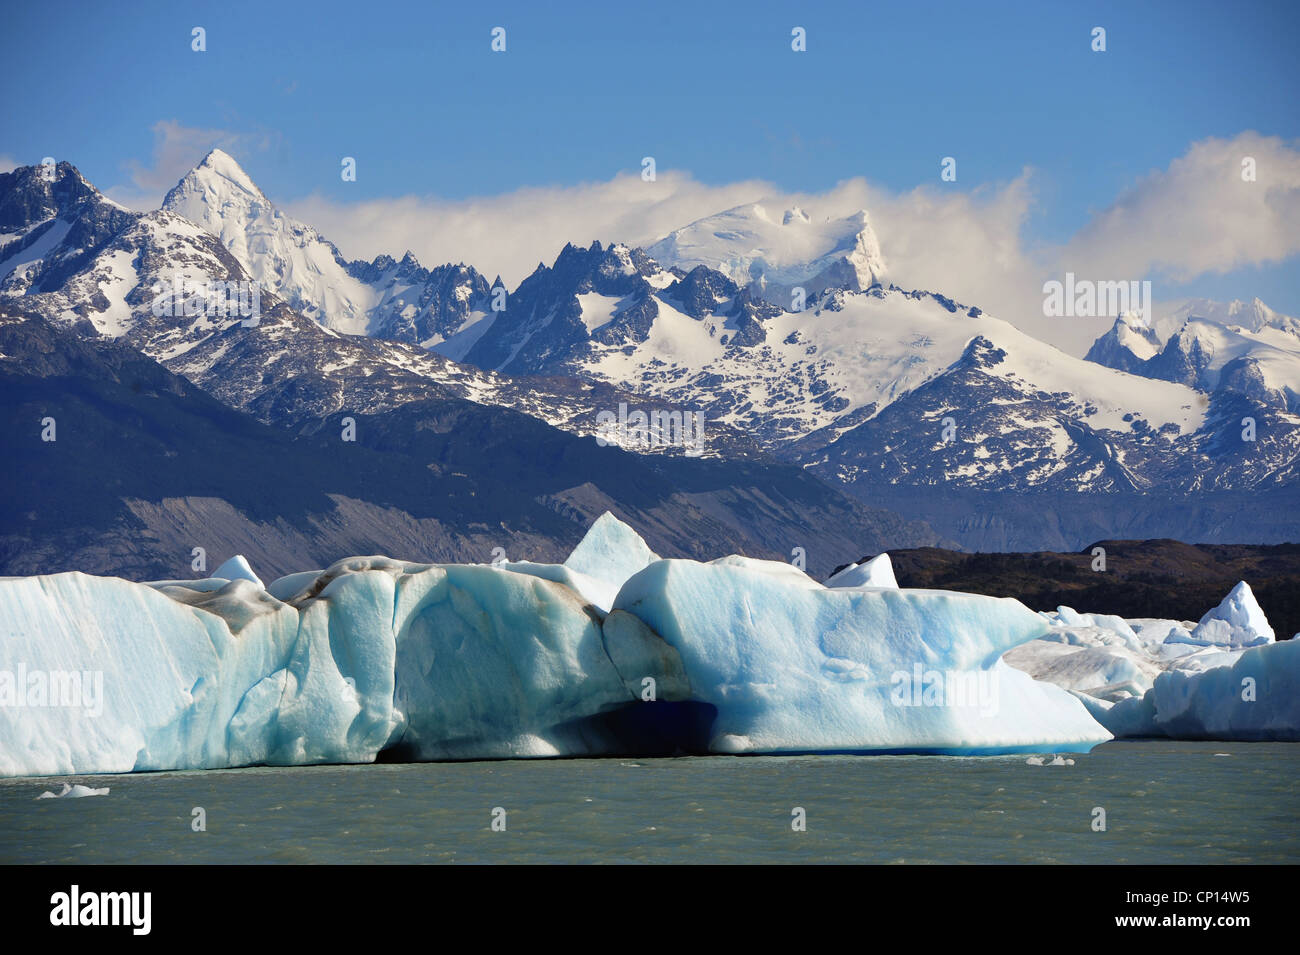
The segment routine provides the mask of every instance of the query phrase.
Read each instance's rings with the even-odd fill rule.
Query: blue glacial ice
[[[257,763],[288,764],[373,761],[384,748],[398,745],[413,758],[522,756],[597,751],[609,741],[572,725],[633,700],[603,649],[599,613],[566,585],[481,565],[422,565],[374,557],[341,560],[286,604],[242,577],[216,588],[206,579],[191,591],[171,581],[152,586],[74,573],[0,581],[0,602],[7,631],[0,649],[0,775],[30,775],[224,767]],[[74,678],[85,694],[33,697],[30,676],[67,691]]]
[[[1045,633],[1044,620],[1014,600],[938,591],[825,588],[783,563],[730,558],[708,564],[685,560],[660,560],[630,578],[620,590],[611,619],[621,612],[637,618],[674,650],[692,698],[717,708],[708,749],[728,753],[919,751],[958,753],[1033,751],[1084,751],[1111,737],[1068,692],[1010,668],[999,659],[1005,650]]]
[[[660,558],[646,544],[633,528],[616,518],[610,512],[604,512],[592,525],[582,540],[566,559],[563,566],[577,573],[599,580],[612,587],[616,593],[619,586],[634,574]]]
[[[0,580],[0,774],[12,776],[371,761],[381,758],[454,759],[683,751],[728,753],[909,751],[966,753],[1084,751],[1115,734],[1295,736],[1297,645],[1277,643],[1245,587],[1197,624],[1074,613],[1037,614],[1011,599],[891,587],[881,557],[823,585],[791,565],[731,555],[709,563],[659,559],[628,526],[605,514],[565,563],[415,564],[380,556],[352,558],[262,584],[243,558],[226,561],[210,578],[142,583],[72,573]],[[1240,699],[1247,677],[1256,696]]]

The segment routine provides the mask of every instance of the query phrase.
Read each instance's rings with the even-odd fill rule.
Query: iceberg
[[[575,572],[611,585],[616,593],[619,586],[634,574],[659,559],[634,529],[608,512],[604,512],[593,523],[582,540],[564,562],[564,566]]]
[[[603,648],[600,616],[572,589],[550,581],[480,565],[423,565],[370,556],[337,562],[287,604],[243,578],[187,588],[178,582],[147,585],[74,573],[0,580],[0,616],[9,624],[0,651],[0,775],[58,775],[247,765],[370,762],[388,747],[414,758],[477,758],[598,752],[613,741],[598,723],[586,728],[582,722],[634,700]],[[67,684],[83,677],[103,688],[93,705],[47,697],[13,706],[15,691],[26,692],[28,674]],[[24,673],[23,688],[2,678]]]
[[[263,583],[245,558],[233,557],[204,579],[137,582],[72,573],[0,580],[0,774],[38,776],[267,765],[660,753],[934,752],[959,754],[1084,752],[1112,736],[1294,740],[1300,733],[1300,646],[1279,642],[1244,582],[1198,623],[1079,613],[1067,607],[1039,615],[1012,599],[896,587],[887,555],[847,568],[822,585],[791,564],[734,555],[706,562],[658,558],[625,523],[603,514],[565,563],[428,564],[364,555]]]
[[[1244,580],[1198,622],[1151,619],[1127,619],[1101,614],[1081,614],[1066,606],[1042,615],[1052,627],[1048,635],[1013,648],[1003,659],[1038,680],[1053,683],[1075,694],[1098,722],[1118,737],[1170,737],[1180,739],[1300,739],[1300,707],[1286,689],[1300,684],[1300,651],[1293,649],[1294,641],[1280,642]]]
[[[1229,740],[1300,740],[1300,643],[1293,639],[1246,649],[1229,664],[1197,672],[1171,669],[1158,676],[1146,694],[1109,705],[1101,701],[1084,700],[1096,719],[1118,736]]]
[[[37,799],[58,798],[80,798],[107,795],[110,790],[106,787],[96,789],[79,784],[73,785],[64,782],[62,789],[58,792],[48,791],[43,792]]]
[[[255,574],[245,558],[241,555],[235,555],[223,563],[217,570],[212,573],[212,577],[230,580],[247,580],[252,582],[259,588],[263,588],[263,583]]]
[[[1241,580],[1217,607],[1207,612],[1190,634],[1169,637],[1170,641],[1205,646],[1240,648],[1259,646],[1275,642],[1275,633],[1246,582]]]
[[[630,578],[619,591],[614,610],[636,617],[675,651],[681,674],[649,672],[643,676],[688,682],[691,697],[717,709],[707,748],[714,753],[748,753],[916,751],[953,753],[1085,751],[1111,737],[1066,690],[1036,681],[1000,662],[1004,650],[1040,636],[1046,628],[1043,620],[1015,600],[938,591],[873,589],[845,590],[806,585],[789,572],[736,561],[707,563],[662,559]]]

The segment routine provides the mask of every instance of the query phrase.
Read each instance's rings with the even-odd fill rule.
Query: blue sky
[[[312,196],[344,203],[416,194],[451,200],[507,193],[525,186],[567,186],[636,172],[645,154],[707,186],[757,178],[788,191],[818,192],[857,176],[894,193],[937,182],[941,156],[957,157],[959,192],[998,187],[1033,169],[1033,209],[1022,225],[1027,239],[1062,243],[1149,172],[1165,169],[1195,142],[1253,131],[1294,143],[1300,135],[1300,73],[1295,54],[1300,2],[946,3],[665,3],[661,4],[249,3],[25,3],[8,9],[2,46],[6,69],[0,154],[24,165],[47,155],[70,159],[99,187],[148,188],[174,174],[156,150],[157,123],[238,137],[237,159],[276,202]],[[1192,278],[1181,286],[1188,294],[1259,296],[1275,306],[1300,315],[1300,277],[1291,261]],[[339,159],[357,157],[358,181],[341,182]],[[507,53],[488,50],[493,26],[507,28]],[[790,51],[790,30],[807,28],[807,53]],[[1090,50],[1092,27],[1107,29],[1107,52]],[[207,52],[189,48],[193,26],[207,29]]]

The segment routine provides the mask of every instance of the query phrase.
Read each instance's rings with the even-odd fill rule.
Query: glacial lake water
[[[1120,741],[1103,744],[1071,766],[1028,765],[1025,757],[839,756],[583,759],[276,768],[83,777],[68,781],[111,789],[107,796],[37,800],[43,790],[60,790],[63,778],[0,779],[0,863],[786,863],[809,862],[916,863],[1300,863],[1300,744]],[[206,812],[206,832],[191,828],[195,806]],[[1105,809],[1106,831],[1093,831],[1094,807]],[[806,813],[806,831],[791,828],[796,806]],[[493,809],[505,809],[505,831],[493,830]]]

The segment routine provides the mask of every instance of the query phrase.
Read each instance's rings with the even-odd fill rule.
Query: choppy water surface
[[[283,768],[86,777],[74,781],[111,790],[105,797],[36,800],[63,779],[0,780],[0,862],[117,863],[478,862],[1004,862],[1175,863],[1300,862],[1300,744],[1111,742],[1065,766],[1033,766],[1023,757],[844,756],[565,760]],[[207,832],[192,831],[193,808],[206,810]],[[793,808],[806,810],[807,831],[792,831]],[[1105,808],[1107,830],[1093,832],[1094,807]],[[492,830],[493,809],[505,809],[506,831]]]

